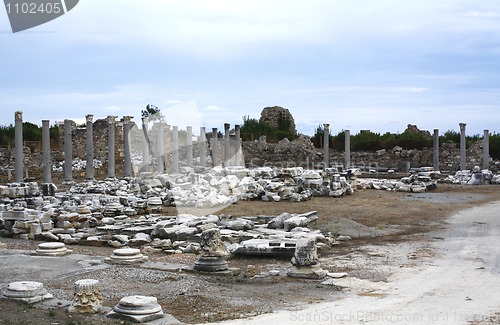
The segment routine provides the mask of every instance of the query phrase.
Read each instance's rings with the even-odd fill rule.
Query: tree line
[[[405,132],[396,134],[388,132],[381,134],[368,131],[363,131],[351,136],[351,150],[356,151],[375,151],[383,149],[391,149],[398,146],[406,150],[410,150],[414,149],[421,150],[425,148],[429,149],[433,147],[433,138],[421,132],[414,132],[406,130]],[[343,151],[345,144],[345,132],[342,131],[335,135],[329,134],[329,146],[335,150]],[[489,141],[490,156],[495,159],[500,159],[500,134],[490,134]],[[459,146],[460,142],[460,133],[452,130],[448,130],[439,136],[439,144],[452,142]],[[323,126],[319,125],[316,129],[314,135],[311,139],[315,147],[319,148],[323,147],[324,131]],[[473,135],[471,136],[466,136],[466,147],[468,148],[477,141],[482,139],[483,135]]]

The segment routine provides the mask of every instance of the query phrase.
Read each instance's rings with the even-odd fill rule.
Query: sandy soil
[[[481,315],[494,316],[500,305],[493,299],[491,309],[479,309],[475,304],[484,301],[472,292],[463,297],[463,288],[455,288],[457,283],[470,284],[471,280],[484,279],[474,287],[486,286],[491,291],[498,288],[487,284],[499,274],[488,269],[490,265],[472,265],[465,267],[466,263],[478,263],[478,258],[498,264],[498,232],[496,242],[468,242],[464,239],[490,238],[486,235],[479,237],[474,227],[495,229],[491,213],[483,213],[484,209],[460,214],[465,220],[448,219],[453,213],[484,204],[491,209],[499,211],[497,205],[488,206],[489,202],[499,200],[500,187],[439,185],[436,191],[423,194],[398,193],[372,190],[359,191],[352,195],[337,199],[319,198],[300,203],[240,202],[225,209],[222,213],[235,216],[275,215],[285,212],[303,212],[317,210],[319,218],[315,227],[334,234],[352,236],[352,240],[321,252],[321,266],[331,272],[346,272],[348,276],[328,283],[291,279],[284,275],[290,264],[288,260],[255,258],[232,258],[229,264],[242,270],[239,276],[218,276],[166,271],[155,268],[108,266],[100,262],[114,250],[107,247],[72,246],[76,259],[71,265],[75,270],[61,265],[61,273],[37,267],[28,261],[24,266],[8,264],[13,256],[0,252],[0,284],[2,288],[12,281],[42,279],[47,289],[60,300],[71,300],[74,282],[82,278],[95,278],[100,280],[105,306],[113,307],[123,296],[137,294],[156,296],[166,312],[187,323],[219,322],[223,320],[241,318],[248,320],[235,323],[306,323],[325,324],[378,323],[373,313],[380,312],[384,315],[394,315],[396,309],[405,315],[422,312],[428,318],[438,313],[452,317],[451,310],[464,311],[463,304],[468,304]],[[0,324],[119,324],[100,315],[94,317],[67,315],[62,308],[40,308],[3,300],[0,304]],[[197,257],[189,254],[177,255],[151,254],[151,262],[192,265]],[[9,248],[24,251],[36,249],[37,242],[2,238]],[[333,310],[340,315],[349,310],[365,312],[354,319],[337,321],[322,313]],[[255,265],[258,277],[244,277],[248,265]],[[449,295],[451,300],[440,309],[432,308]],[[488,218],[473,225],[470,215]],[[89,261],[102,268],[86,269],[82,265]],[[269,276],[271,270],[281,271],[279,276]],[[370,308],[365,310],[358,308],[369,304]],[[428,312],[416,307],[427,306]],[[306,319],[314,316],[326,319]],[[449,324],[467,323],[450,321]]]

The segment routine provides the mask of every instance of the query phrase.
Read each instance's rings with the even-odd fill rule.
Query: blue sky
[[[365,128],[377,132],[403,132],[408,124],[416,124],[422,129],[459,130],[459,122],[467,122],[467,134],[482,134],[484,129],[500,132],[500,1],[432,0],[286,0],[179,0],[82,0],[72,11],[53,21],[23,32],[12,34],[5,10],[0,7],[0,125],[12,124],[15,110],[24,111],[24,120],[41,125],[41,120],[61,121],[67,118],[83,123],[86,113],[101,118],[111,115],[133,115],[138,122],[141,110],[149,103],[158,106],[171,124],[183,128],[187,125],[223,128],[223,122],[241,123],[244,115],[258,118],[263,107],[277,105],[288,108],[294,115],[299,132],[312,135],[317,124],[329,122],[333,134],[348,128],[353,134]]]

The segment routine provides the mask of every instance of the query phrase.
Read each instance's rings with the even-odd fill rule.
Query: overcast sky
[[[5,9],[0,8],[0,126],[13,123],[15,110],[24,111],[24,120],[41,125],[41,119],[49,119],[51,124],[66,118],[82,122],[87,113],[101,119],[109,115],[131,115],[140,121],[140,112],[149,102],[160,108],[170,124],[183,128],[187,125],[223,128],[223,123],[241,124],[243,115],[258,118],[262,109],[267,106],[279,105],[291,110],[300,133],[312,134],[319,123],[330,123],[333,135],[348,128],[353,134],[364,128],[377,132],[403,132],[408,124],[416,124],[421,129],[459,130],[459,122],[467,122],[467,135],[482,134],[484,129],[500,133],[500,0],[310,0],[125,0],[81,0],[74,9],[58,19],[32,29],[12,34]]]

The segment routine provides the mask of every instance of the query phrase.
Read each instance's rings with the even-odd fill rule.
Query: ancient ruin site
[[[54,134],[49,120],[42,120],[41,142],[23,140],[23,112],[13,114],[15,134],[14,145],[0,148],[0,324],[221,324],[500,324],[500,264],[499,161],[490,156],[490,131],[473,142],[466,143],[466,123],[459,123],[459,142],[440,141],[440,130],[426,131],[410,124],[404,134],[417,135],[432,145],[422,148],[395,146],[374,150],[353,150],[351,131],[343,130],[333,139],[328,122],[320,126],[322,133],[313,137],[297,133],[296,122],[286,108],[265,107],[258,122],[277,129],[276,136],[248,132],[249,119],[242,125],[225,124],[222,130],[170,124],[160,110],[144,110],[142,118],[109,116],[97,119],[88,114],[82,126],[68,119],[58,125]]]

